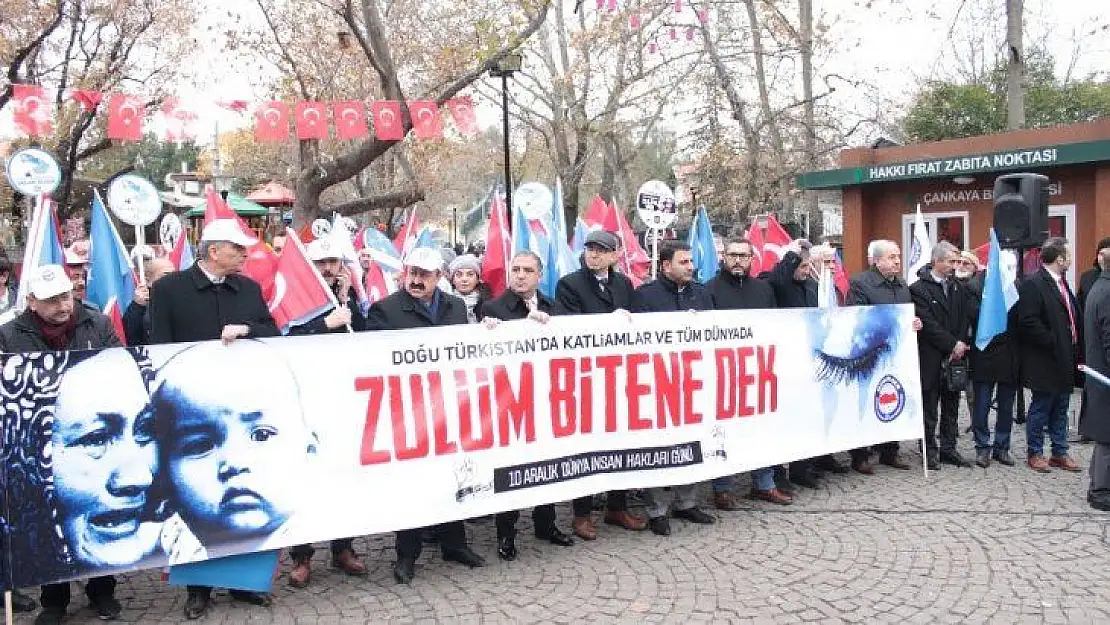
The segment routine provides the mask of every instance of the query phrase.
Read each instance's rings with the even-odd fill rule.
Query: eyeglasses
[[[755,255],[751,253],[726,253],[725,256],[731,258],[750,258]]]

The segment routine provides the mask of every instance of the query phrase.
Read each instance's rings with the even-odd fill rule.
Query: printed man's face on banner
[[[166,471],[175,493],[176,510],[202,542],[266,535],[281,526],[293,512],[298,496],[297,479],[304,470],[307,456],[315,451],[312,437],[303,420],[294,380],[283,366],[257,358],[249,364],[254,373],[275,381],[273,385],[258,387],[246,385],[228,370],[218,375],[185,373],[172,379],[158,403],[160,420],[164,419]]]
[[[158,468],[153,419],[147,408],[149,399],[144,382],[133,358],[121,349],[103,352],[77,365],[65,373],[59,387],[52,440],[53,450],[53,468],[60,524],[74,558],[85,566],[123,566],[136,562],[154,550],[158,528],[144,522],[152,484]]]

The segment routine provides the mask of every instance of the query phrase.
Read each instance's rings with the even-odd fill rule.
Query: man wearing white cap
[[[355,331],[365,330],[366,320],[358,309],[357,299],[350,282],[350,275],[344,267],[338,249],[326,237],[312,241],[305,252],[336,297],[339,306],[305,323],[291,328],[290,335],[304,335],[346,332],[348,327]],[[354,551],[352,538],[331,540],[330,545],[333,566],[349,576],[366,576],[367,568]],[[298,588],[307,587],[311,576],[311,560],[315,549],[309,544],[296,545],[289,551],[294,565],[289,574],[289,585]]]
[[[166,275],[152,285],[149,309],[151,323],[150,344],[200,341],[220,339],[226,344],[240,338],[276,337],[279,333],[258,284],[240,273],[247,258],[247,249],[258,241],[243,231],[234,219],[217,219],[206,225],[202,233],[198,253],[198,261],[188,269]],[[188,595],[184,608],[185,617],[190,620],[204,617],[211,603],[211,587],[187,586]],[[269,595],[232,589],[232,598],[256,605],[269,605]]]
[[[374,304],[370,309],[368,327],[374,330],[388,330],[421,328],[450,325],[463,325],[468,323],[466,305],[462,300],[439,289],[437,285],[442,277],[443,259],[436,250],[428,248],[415,248],[405,259],[400,290]],[[484,566],[484,560],[467,546],[464,525],[461,520],[437,525],[433,529],[438,539],[443,558],[472,567]],[[408,584],[413,580],[415,563],[422,550],[422,527],[397,531],[395,545],[398,559],[394,567],[394,577],[398,583]]]
[[[94,309],[83,305],[76,300],[73,285],[62,265],[42,265],[32,270],[28,278],[27,307],[19,316],[0,326],[0,353],[15,353],[96,349],[120,346],[120,341],[109,318]],[[121,612],[121,606],[114,596],[115,580],[110,575],[91,578],[86,586],[86,593],[99,617],[105,620],[117,619]],[[44,585],[40,599],[46,616],[53,617],[64,614],[70,599],[70,586],[68,582]],[[33,609],[33,601],[16,591],[17,604]],[[49,622],[44,615],[39,621]]]

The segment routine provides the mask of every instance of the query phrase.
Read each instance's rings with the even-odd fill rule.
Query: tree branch
[[[326,208],[326,212],[335,212],[345,216],[358,214],[373,210],[380,210],[394,208],[406,207],[421,201],[425,200],[425,191],[419,185],[405,189],[397,190],[376,194],[331,206]]]

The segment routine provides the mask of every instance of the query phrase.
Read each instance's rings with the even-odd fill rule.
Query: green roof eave
[[[227,197],[228,206],[237,214],[243,216],[263,216],[269,214],[269,209],[246,199],[242,196],[230,192]],[[207,205],[203,203],[185,213],[187,217],[203,217]]]

